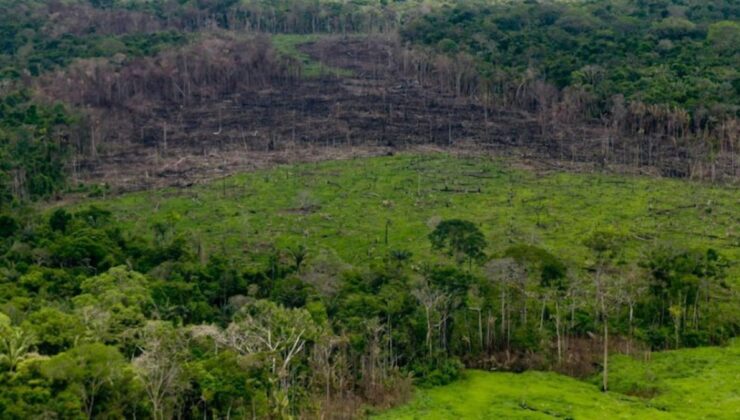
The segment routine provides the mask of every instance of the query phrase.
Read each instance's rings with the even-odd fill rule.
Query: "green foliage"
[[[12,216],[4,215],[0,215],[0,238],[7,238],[12,236],[16,233],[19,228],[19,224]]]
[[[671,321],[672,329],[662,328],[667,322],[649,328],[649,339],[653,346],[660,347],[672,342],[673,346],[687,345],[692,346],[707,344],[710,337],[716,334],[722,334],[722,330],[727,324],[721,327],[717,325],[715,315],[701,315],[703,306],[714,300],[712,296],[718,292],[729,290],[731,286],[726,282],[725,271],[730,263],[715,251],[710,249],[703,252],[672,247],[656,247],[643,263],[650,273],[649,290],[653,299],[648,308],[662,319]],[[717,309],[722,308],[726,305],[721,301],[710,303]],[[728,308],[713,313],[734,312]],[[729,324],[737,324],[740,320],[733,320]],[[700,331],[699,322],[704,324]]]
[[[540,285],[547,288],[551,287],[562,291],[567,288],[567,266],[555,256],[546,250],[532,245],[516,245],[509,248],[504,252],[504,256],[513,259],[519,263],[530,267],[536,274],[539,279]]]
[[[616,232],[604,230],[600,230],[594,232],[585,239],[583,244],[596,254],[599,259],[613,259],[618,257],[622,251],[625,241],[623,236]]]
[[[108,251],[115,248],[114,244],[106,237],[105,233],[92,229],[81,229],[76,231],[72,235],[63,237],[57,241],[51,249],[52,254],[59,265],[63,267],[74,266],[100,267],[104,269],[111,266],[114,260]]]
[[[58,231],[65,233],[72,216],[63,209],[57,209],[51,216],[49,220],[49,225],[53,230]]]
[[[443,53],[453,54],[459,51],[476,58],[480,72],[494,84],[504,81],[522,80],[528,73],[551,82],[559,87],[580,86],[597,95],[600,101],[600,112],[608,112],[608,98],[620,93],[630,100],[672,105],[692,110],[703,108],[724,108],[731,116],[738,113],[738,60],[737,23],[740,13],[737,3],[724,0],[705,1],[701,0],[652,2],[628,0],[615,2],[490,2],[486,1],[460,2],[436,8],[430,13],[420,14],[401,27],[405,40],[430,46]],[[597,67],[600,71],[599,77],[583,79],[583,72]]]
[[[422,387],[432,387],[446,385],[451,383],[461,378],[463,374],[464,365],[459,360],[452,358],[446,358],[442,356],[427,360],[421,360],[417,363],[412,365],[411,369],[415,377],[419,379],[415,383]]]
[[[307,54],[300,51],[299,46],[305,44],[318,41],[321,36],[315,35],[276,34],[271,37],[272,44],[276,51],[283,56],[298,61],[301,65],[301,76],[307,78],[314,78],[324,76],[344,77],[353,75],[351,71],[346,69],[329,67],[321,63],[311,59]]]
[[[135,404],[136,400],[127,399],[135,396],[132,395],[120,402],[117,394],[125,394],[132,391],[129,387],[130,380],[132,374],[123,357],[116,348],[97,343],[81,345],[51,358],[43,367],[44,374],[58,384],[61,393],[71,393],[78,397],[82,403],[84,413],[90,418],[101,413],[125,415],[129,407],[118,407],[117,403],[122,402],[126,405]]]
[[[144,276],[125,267],[114,267],[107,272],[97,276],[85,280],[81,285],[82,297],[87,295],[96,300],[102,305],[109,308],[116,305],[131,306],[137,307],[143,310],[148,307],[150,302],[149,293],[147,286],[147,282]]]
[[[246,362],[232,351],[226,350],[198,361],[190,367],[191,374],[197,387],[196,392],[203,396],[204,403],[203,407],[198,406],[198,411],[202,411],[215,418],[230,415],[236,417],[246,417],[255,416],[260,418],[267,417],[269,413],[266,390],[262,389],[264,382],[258,369],[250,368]]]
[[[84,320],[88,339],[101,341],[112,344],[118,344],[129,350],[126,346],[132,346],[132,338],[128,332],[144,325],[152,303],[151,294],[144,276],[125,267],[114,267],[107,272],[87,279],[81,283],[81,293],[73,298],[76,313]]]
[[[12,371],[24,360],[29,356],[33,347],[36,343],[35,337],[30,333],[21,328],[12,326],[10,319],[4,314],[0,313],[0,368],[6,368]]]
[[[82,338],[83,330],[82,326],[78,318],[54,308],[47,307],[31,314],[21,327],[30,332],[36,339],[36,347],[41,354],[52,355],[65,351],[73,347]]]
[[[707,39],[713,47],[722,54],[733,56],[737,56],[740,52],[740,24],[736,21],[721,21],[710,25],[708,30]]]
[[[460,261],[467,260],[472,262],[474,260],[480,260],[485,257],[484,250],[486,246],[486,242],[483,234],[474,223],[467,221],[454,219],[440,222],[429,236],[433,248],[439,250],[446,250],[449,256],[454,256]]]
[[[65,165],[69,148],[63,132],[75,121],[62,105],[49,106],[35,103],[27,91],[19,91],[0,96],[0,210],[15,199],[35,199],[49,196],[65,187],[66,174]]]
[[[714,251],[710,249],[704,253],[673,248],[657,248],[651,252],[646,264],[652,275],[652,289],[653,293],[662,297],[666,294],[676,297],[684,297],[688,299],[696,294],[700,278],[717,279],[722,279],[724,270],[728,264]]]
[[[80,277],[63,269],[33,266],[18,279],[18,284],[31,293],[49,299],[62,299],[69,298],[76,295],[80,292]]]
[[[32,357],[20,363],[14,373],[0,373],[0,379],[3,383],[2,392],[0,392],[0,414],[3,418],[18,419],[41,417],[52,412],[63,418],[74,419],[85,419],[81,402],[74,393],[67,390],[60,390],[55,389],[53,382],[45,373],[45,369],[48,359],[39,357]]]

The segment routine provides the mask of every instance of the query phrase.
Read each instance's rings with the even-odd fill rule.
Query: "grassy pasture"
[[[611,377],[612,389],[618,392],[646,397],[650,397],[651,403],[658,408],[693,418],[740,418],[740,340],[735,339],[731,345],[722,348],[708,347],[654,353],[648,362],[636,360],[622,355],[613,357],[610,362],[614,373]]]
[[[352,75],[352,72],[346,69],[335,68],[325,65],[318,61],[314,60],[307,54],[297,49],[300,45],[319,40],[322,35],[314,34],[276,34],[271,36],[272,45],[279,54],[296,59],[302,64],[302,76],[306,78],[315,78],[324,75],[333,75],[337,77],[348,77]]]
[[[701,248],[713,247],[733,262],[740,260],[740,193],[733,188],[666,179],[631,176],[554,172],[542,173],[487,158],[458,158],[443,154],[405,155],[280,166],[267,170],[241,174],[186,189],[167,189],[134,193],[106,199],[98,199],[76,205],[94,204],[112,211],[124,230],[151,236],[157,223],[169,226],[172,232],[199,239],[210,251],[224,251],[249,261],[260,262],[265,250],[305,244],[310,254],[331,253],[347,263],[358,266],[379,262],[390,248],[412,251],[417,261],[440,258],[432,253],[426,237],[436,222],[446,218],[463,218],[479,223],[489,242],[488,253],[494,255],[513,243],[524,242],[541,245],[575,265],[586,264],[590,254],[581,241],[594,229],[615,229],[629,236],[626,259],[638,258],[649,247],[662,243]],[[731,281],[738,283],[740,268],[736,263],[730,270]]]
[[[443,387],[419,390],[409,404],[381,414],[373,418],[382,419],[498,419],[604,418],[649,418],[654,419],[673,418],[668,414],[650,406],[636,398],[615,394],[602,394],[597,387],[556,373],[528,372],[520,374],[510,373],[489,373],[481,371],[468,371],[465,379]]]
[[[654,353],[649,361],[637,360],[624,356],[614,356],[610,362],[612,391],[604,393],[599,390],[597,377],[592,384],[554,373],[528,372],[522,374],[467,371],[465,379],[443,387],[418,390],[409,404],[377,415],[377,419],[519,419],[561,418],[590,419],[634,418],[639,419],[696,419],[700,418],[737,419],[740,415],[740,343],[736,339],[729,347],[711,347]],[[642,393],[642,398],[623,393]]]

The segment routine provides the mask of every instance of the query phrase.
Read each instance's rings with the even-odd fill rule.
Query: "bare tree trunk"
[[[608,391],[608,320],[606,316],[604,316],[604,328],[603,351],[603,382],[602,387],[604,392]]]
[[[163,124],[163,140],[162,151],[164,155],[166,155],[168,147],[167,140],[167,124],[165,121]]]
[[[543,297],[542,307],[541,310],[541,314],[539,326],[539,330],[542,330],[544,326],[544,318],[546,307],[546,301]]]
[[[478,312],[478,319],[479,339],[481,352],[482,352],[484,348],[483,342],[483,338],[482,317],[482,311],[479,307]]]
[[[633,322],[634,310],[634,306],[633,302],[630,301],[629,306],[629,338],[627,352],[629,354],[631,354],[631,348],[633,337]]]
[[[559,302],[560,301],[556,300],[556,327],[557,345],[558,365],[560,365],[562,361],[562,342],[561,338],[560,319]]]
[[[432,355],[432,325],[429,310],[427,307],[426,311],[427,325],[427,333],[426,338],[429,356],[431,357]]]
[[[501,295],[501,334],[502,340],[506,335],[506,324],[507,320],[506,315],[506,295],[505,290],[502,290]]]

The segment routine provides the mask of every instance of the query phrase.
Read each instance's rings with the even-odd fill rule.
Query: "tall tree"
[[[94,418],[98,412],[102,412],[107,401],[105,397],[112,395],[118,386],[123,386],[125,377],[130,372],[123,357],[116,348],[98,343],[80,345],[66,352],[53,357],[44,366],[44,371],[47,376],[66,385],[69,390],[77,395],[82,402],[85,416],[90,419]]]
[[[609,314],[614,296],[614,283],[609,275],[609,271],[613,266],[614,261],[618,258],[623,248],[624,240],[623,236],[614,231],[594,231],[583,243],[595,254],[595,260],[592,268],[598,309],[603,328],[603,358],[602,391],[608,391],[608,368],[609,346]]]
[[[179,417],[179,405],[181,397],[188,386],[187,378],[184,368],[186,361],[187,348],[182,331],[175,328],[169,323],[164,321],[149,321],[140,331],[138,339],[138,347],[141,352],[132,362],[137,375],[141,380],[151,405],[153,419],[161,420]]]
[[[487,245],[484,235],[476,225],[469,221],[457,219],[453,219],[440,222],[429,236],[433,249],[440,250],[444,250],[448,255],[456,258],[459,263],[467,261],[470,269],[473,261],[483,259],[485,256],[484,250]]]

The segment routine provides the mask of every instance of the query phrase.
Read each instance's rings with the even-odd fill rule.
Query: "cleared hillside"
[[[224,250],[232,255],[254,257],[274,246],[281,249],[304,243],[313,253],[330,252],[352,266],[381,262],[389,249],[405,249],[422,258],[435,258],[426,239],[434,224],[445,218],[460,217],[475,221],[490,239],[493,255],[515,242],[539,244],[577,265],[585,265],[590,255],[582,239],[595,229],[613,228],[628,235],[628,258],[638,258],[649,247],[661,244],[671,244],[694,248],[714,248],[733,261],[740,259],[740,212],[740,197],[735,188],[646,177],[572,173],[518,166],[516,162],[475,157],[455,157],[444,153],[355,159],[284,166],[237,175],[190,188],[174,188],[129,194],[89,203],[111,210],[126,231],[153,236],[155,225],[165,225],[174,232],[197,238],[212,252]],[[729,277],[737,281],[740,277],[740,267],[733,265]]]

